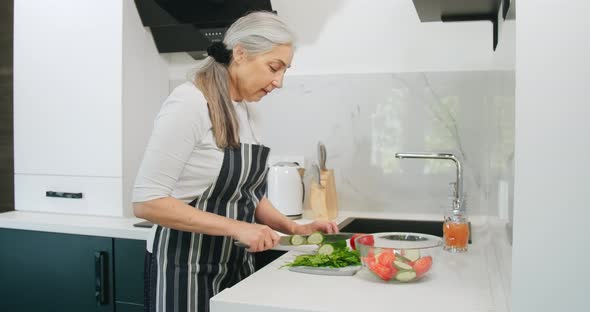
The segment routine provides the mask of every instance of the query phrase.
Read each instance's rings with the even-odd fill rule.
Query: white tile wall
[[[447,205],[451,189],[448,183],[455,179],[454,163],[437,160],[428,161],[394,158],[395,152],[453,152],[464,160],[464,185],[468,197],[467,210],[473,214],[498,214],[498,181],[511,182],[512,172],[511,165],[514,148],[514,71],[486,71],[482,72],[450,72],[383,74],[355,74],[286,76],[284,88],[273,92],[260,102],[250,105],[255,129],[263,142],[272,148],[273,155],[305,155],[306,167],[316,160],[316,143],[323,140],[327,148],[328,167],[335,168],[341,208],[378,211],[412,211],[421,213],[442,212],[442,208]],[[171,87],[180,83],[173,81]]]

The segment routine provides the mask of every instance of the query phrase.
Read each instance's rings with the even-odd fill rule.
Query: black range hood
[[[473,21],[488,21],[492,22],[493,28],[493,48],[495,51],[498,41],[498,18],[506,19],[511,4],[511,0],[413,0],[413,2],[421,22],[450,22]],[[509,14],[508,18],[512,17]]]
[[[134,0],[143,25],[150,28],[157,48],[160,53],[186,52],[195,59],[203,59],[206,55],[205,50],[212,42],[221,41],[228,27],[236,20],[251,11],[272,11],[270,0]]]

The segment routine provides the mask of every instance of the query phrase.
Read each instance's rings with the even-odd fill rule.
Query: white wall
[[[381,73],[429,71],[496,70],[514,70],[514,22],[507,22],[503,25],[498,48],[494,53],[492,46],[492,26],[490,22],[434,23],[420,23],[412,1],[408,0],[373,0],[369,1],[355,0],[272,0],[272,5],[298,36],[298,46],[289,75],[329,74],[342,73]],[[184,53],[170,54],[170,79],[182,79],[194,61]]]
[[[497,181],[510,179],[513,173],[506,165],[513,154],[514,122],[514,71],[455,71],[430,73],[302,75],[288,77],[284,82],[284,88],[274,91],[260,102],[249,104],[253,127],[260,141],[271,148],[271,165],[273,157],[294,156],[307,168],[304,181],[308,188],[315,172],[311,167],[311,162],[317,162],[317,142],[322,141],[327,149],[327,167],[334,169],[340,208],[344,210],[403,212],[442,214],[449,205],[450,183],[455,180],[455,165],[449,161],[398,160],[393,156],[397,152],[452,152],[463,160],[464,190],[467,196],[467,210],[470,215],[497,215],[498,200]]]
[[[590,71],[590,2],[584,0],[572,1],[553,1],[545,0],[529,1],[519,0],[516,7],[517,19],[515,142],[515,199],[512,296],[512,311],[589,311],[590,267],[587,262],[590,255],[590,204],[587,196],[590,188],[590,145],[588,137],[590,130],[590,103],[588,94]]]
[[[255,130],[263,143],[271,148],[271,155],[302,155],[306,158],[307,169],[311,169],[310,162],[317,159],[317,142],[322,141],[327,147],[327,166],[334,169],[340,207],[347,210],[357,210],[443,214],[450,203],[448,196],[452,193],[449,184],[455,180],[455,165],[449,161],[400,160],[395,158],[395,152],[448,152],[456,154],[463,161],[464,179],[464,190],[467,196],[467,207],[469,215],[497,215],[497,185],[499,180],[511,176],[505,165],[513,151],[514,71],[457,72],[459,71],[427,73],[307,75],[288,77],[284,82],[284,88],[275,91],[261,101],[250,105]]]
[[[168,68],[164,57],[158,53],[149,30],[142,25],[138,12],[133,0],[124,0],[122,4],[123,8],[123,34],[122,61],[123,65],[122,82],[123,145],[122,149],[123,169],[123,215],[128,216],[133,215],[132,211],[131,196],[134,183],[147,143],[152,131],[154,119],[169,91],[168,78]]]

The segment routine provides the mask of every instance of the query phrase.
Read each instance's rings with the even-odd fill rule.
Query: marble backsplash
[[[264,144],[272,148],[272,155],[304,156],[306,169],[316,160],[317,142],[322,141],[327,147],[327,167],[334,168],[341,209],[427,213],[442,213],[449,204],[452,189],[449,183],[455,181],[455,166],[452,161],[438,160],[396,159],[395,152],[441,152],[454,153],[462,160],[464,167],[464,190],[466,195],[468,213],[506,216],[511,206],[511,194],[513,176],[512,163],[514,148],[514,101],[515,80],[513,71],[497,71],[471,72],[396,73],[392,74],[354,74],[287,76],[282,89],[274,91],[260,102],[251,104],[251,116],[256,133]],[[180,82],[171,83],[172,87]]]

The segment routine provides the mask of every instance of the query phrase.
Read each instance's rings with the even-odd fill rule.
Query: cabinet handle
[[[83,197],[83,193],[74,193],[62,192],[50,191],[46,191],[46,197],[68,198],[71,199],[82,199]]]
[[[106,259],[107,255],[106,252],[100,251],[95,252],[95,294],[97,305],[98,306],[105,304],[107,300],[107,263]]]

